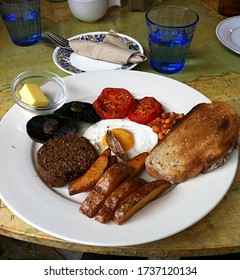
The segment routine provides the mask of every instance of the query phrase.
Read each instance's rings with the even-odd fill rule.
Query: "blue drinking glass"
[[[197,13],[186,8],[177,6],[160,6],[150,9],[146,14],[146,21],[147,27],[149,48],[150,64],[153,69],[161,73],[168,74],[173,74],[181,71],[184,67],[188,51],[199,19],[199,17]]]
[[[30,46],[36,44],[41,36],[40,10],[40,0],[5,0],[5,2],[0,2],[0,10],[1,14],[13,43],[19,46]]]

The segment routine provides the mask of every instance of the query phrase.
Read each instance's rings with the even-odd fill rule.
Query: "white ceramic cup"
[[[68,0],[68,4],[73,16],[80,20],[84,22],[94,22],[102,18],[106,13],[109,8],[109,7],[116,6],[121,6],[121,0]]]

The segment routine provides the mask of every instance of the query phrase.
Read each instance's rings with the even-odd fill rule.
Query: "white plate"
[[[235,17],[228,18],[219,23],[216,29],[216,34],[221,43],[223,44],[229,49],[236,53],[240,54],[240,16],[233,16]]]
[[[129,70],[135,67],[138,64],[123,64],[123,65],[89,58],[79,55],[70,50],[65,49],[57,47],[53,53],[53,60],[56,65],[62,70],[67,73],[72,74],[76,74],[84,72],[102,70]],[[96,42],[102,42],[108,32],[92,32],[88,33],[81,34],[68,39],[89,40]],[[123,37],[126,41],[129,46],[129,49],[138,50],[143,54],[144,53],[143,48],[140,43],[131,37],[123,34],[117,33],[118,35]]]
[[[81,194],[71,197],[67,194],[67,187],[56,189],[49,188],[38,178],[35,161],[35,156],[39,145],[31,141],[25,130],[26,122],[31,118],[31,114],[14,105],[0,122],[0,181],[0,194],[3,201],[17,216],[34,227],[48,234],[70,241],[85,244],[104,246],[123,246],[140,244],[161,239],[170,236],[183,230],[195,223],[210,212],[221,200],[228,190],[234,178],[237,169],[238,155],[236,150],[225,165],[208,174],[201,175],[178,185],[163,196],[152,202],[121,226],[111,223],[104,225],[79,213],[79,204],[84,198],[86,194]],[[96,99],[104,87],[122,87],[127,89],[137,98],[148,95],[159,99],[167,110],[186,113],[195,105],[202,102],[210,102],[207,98],[197,91],[177,81],[159,75],[135,71],[116,71],[102,71],[90,72],[77,75],[71,75],[65,78],[69,93],[69,100],[79,100],[91,102]],[[146,172],[141,175],[146,177]]]

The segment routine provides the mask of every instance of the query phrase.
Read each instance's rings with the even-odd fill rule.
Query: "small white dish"
[[[65,103],[68,93],[66,85],[64,80],[53,72],[42,70],[28,70],[21,73],[16,76],[12,82],[11,89],[12,95],[18,105],[25,110],[26,110],[35,114],[49,114],[51,113],[60,107]],[[49,105],[44,107],[38,106],[34,106],[23,102],[20,95],[20,91],[24,85],[25,84],[33,84],[38,85],[43,93],[49,101]]]
[[[228,18],[219,23],[217,27],[216,28],[216,34],[219,41],[229,49],[238,54],[240,54],[240,16],[233,16],[235,17]]]
[[[122,64],[124,65],[104,61],[93,59],[78,55],[71,50],[61,48],[57,47],[53,53],[53,60],[57,67],[58,67],[65,72],[69,74],[76,74],[84,72],[103,70],[129,70],[135,67],[138,64]],[[91,32],[77,35],[69,38],[69,40],[73,39],[84,40],[90,40],[96,42],[102,42],[108,32]],[[140,43],[131,37],[123,34],[117,33],[119,36],[123,36],[129,46],[129,49],[138,50],[143,54],[144,53],[143,48]]]

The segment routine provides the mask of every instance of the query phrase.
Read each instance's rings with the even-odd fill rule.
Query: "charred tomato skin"
[[[36,142],[43,143],[45,143],[50,139],[56,136],[61,136],[69,134],[73,134],[76,132],[76,128],[74,123],[72,119],[66,118],[61,118],[54,114],[49,114],[45,115],[38,115],[33,117],[27,122],[26,126],[26,130],[30,138]]]
[[[126,117],[128,112],[134,105],[134,99],[130,92],[127,90],[123,88],[104,88],[100,95],[98,97],[93,103],[93,106],[97,113],[104,119],[115,119],[122,118]]]
[[[163,107],[161,103],[157,101],[154,97],[144,97],[144,98],[137,100],[135,100],[135,105],[129,110],[128,114],[128,118],[133,121],[142,124],[147,124],[152,120],[159,116],[163,111]]]

